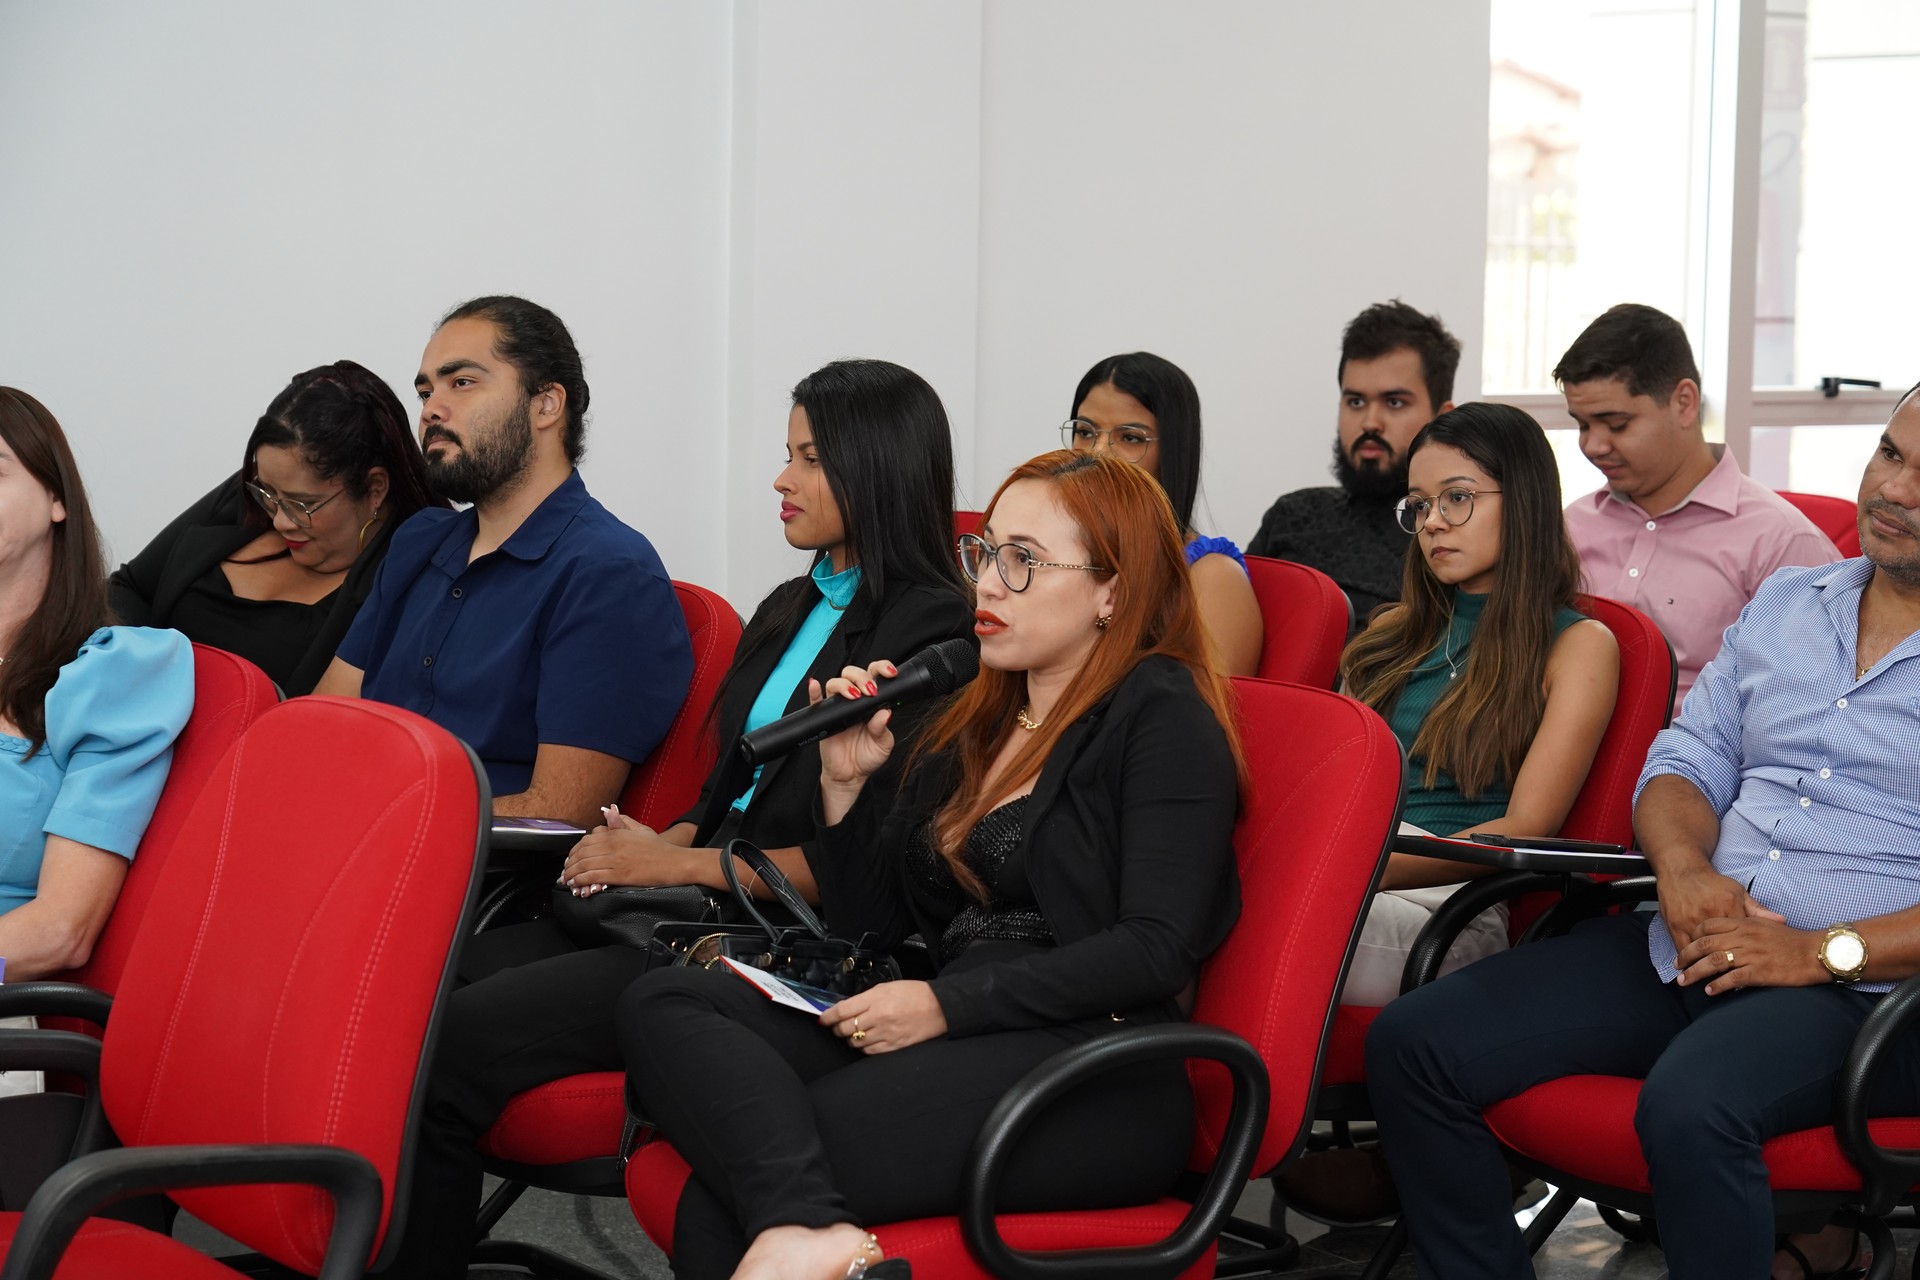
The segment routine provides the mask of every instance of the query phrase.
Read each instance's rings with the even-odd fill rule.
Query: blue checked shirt
[[[1698,786],[1722,820],[1713,865],[1798,929],[1818,929],[1895,912],[1920,904],[1920,633],[1908,636],[1861,679],[1855,679],[1859,603],[1873,566],[1860,557],[1817,568],[1780,570],[1770,577],[1724,635],[1723,645],[1686,697],[1680,717],[1656,738],[1635,794],[1659,774],[1677,775]],[[1650,957],[1664,982],[1675,979],[1675,947],[1664,921],[1656,918],[1650,931]],[[1892,983],[1860,983],[1860,991],[1889,991]]]

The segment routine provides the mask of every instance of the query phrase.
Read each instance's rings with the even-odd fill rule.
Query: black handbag
[[[717,922],[721,916],[721,902],[713,890],[697,885],[641,886],[612,886],[585,897],[578,897],[565,884],[552,887],[550,916],[575,944],[583,948],[619,945],[647,949],[658,927],[669,922],[697,924]]]
[[[749,917],[750,922],[716,925],[681,922],[661,923],[653,932],[648,945],[648,968],[671,964],[712,966],[724,957],[742,965],[761,969],[785,980],[830,991],[844,998],[902,975],[896,959],[876,946],[871,934],[853,942],[833,937],[773,861],[748,841],[735,839],[720,853],[722,869],[738,907]],[[734,860],[745,863],[799,924],[782,928],[769,921],[740,882]]]

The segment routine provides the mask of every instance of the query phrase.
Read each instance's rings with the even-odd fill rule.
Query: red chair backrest
[[[271,678],[250,662],[226,651],[194,644],[194,707],[174,746],[166,783],[107,921],[86,965],[62,976],[63,980],[81,983],[111,994],[117,989],[141,920],[190,809],[234,742],[257,717],[280,700]]]
[[[1398,818],[1404,770],[1401,748],[1383,719],[1358,702],[1329,691],[1252,679],[1234,679],[1238,721],[1251,785],[1245,789],[1234,839],[1243,900],[1240,919],[1225,943],[1206,963],[1198,988],[1193,1020],[1229,1029],[1247,1040],[1267,1062],[1273,1102],[1255,1170],[1270,1170],[1304,1138],[1335,995]],[[1200,1169],[1212,1164],[1231,1096],[1225,1072],[1214,1064],[1194,1063],[1191,1069],[1198,1108],[1193,1164]]]
[[[452,977],[455,945],[477,891],[491,799],[477,760],[448,732],[405,710],[363,700],[307,697],[267,709],[228,751],[184,820],[124,972],[102,1047],[101,1094],[107,1117],[124,1145],[314,1143],[355,1150],[379,1171],[389,1218],[431,1018]],[[328,1198],[312,1188],[280,1185],[182,1191],[173,1197],[194,1216],[288,1267],[316,1274],[333,1216]]]
[[[1858,523],[1858,507],[1854,501],[1830,496],[1778,490],[1779,495],[1803,513],[1831,540],[1844,556],[1851,558],[1862,555]]]
[[[653,829],[662,830],[698,802],[700,790],[716,759],[717,747],[707,721],[708,712],[733,657],[742,632],[741,621],[730,605],[718,594],[696,585],[675,581],[674,587],[685,617],[695,664],[687,695],[666,734],[648,758],[634,769],[620,799],[621,810]]]
[[[957,541],[959,536],[966,534],[978,534],[983,516],[983,511],[955,510],[954,515],[954,535]]]
[[[1352,625],[1352,608],[1345,594],[1331,578],[1316,569],[1288,561],[1250,555],[1245,558],[1250,579],[1263,618],[1264,638],[1256,675],[1262,679],[1300,683],[1319,688],[1335,687],[1340,656]]]
[[[1632,795],[1655,735],[1669,723],[1677,675],[1671,647],[1650,617],[1627,605],[1606,598],[1582,595],[1576,599],[1575,609],[1605,624],[1616,637],[1620,658],[1620,675],[1615,707],[1585,781],[1560,829],[1562,837],[1633,845]]]

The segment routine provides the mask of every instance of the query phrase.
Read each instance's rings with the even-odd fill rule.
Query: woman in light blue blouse
[[[188,718],[193,699],[191,645],[177,632],[110,626],[104,559],[81,481],[62,429],[42,404],[23,392],[0,386],[0,953],[8,982],[31,979],[83,964],[108,916],[166,779],[173,741]]]
[[[1215,669],[1227,675],[1253,675],[1257,669],[1264,638],[1263,621],[1240,548],[1227,538],[1196,534],[1192,519],[1200,480],[1201,424],[1199,396],[1191,379],[1178,366],[1152,353],[1138,352],[1103,359],[1084,374],[1074,393],[1072,416],[1060,427],[1065,448],[1111,452],[1153,474],[1167,497],[1186,544],[1186,556],[1203,623],[1209,633]]]

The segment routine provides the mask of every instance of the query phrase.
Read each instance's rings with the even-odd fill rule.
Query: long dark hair
[[[1525,412],[1511,406],[1474,402],[1436,417],[1411,442],[1409,460],[1430,444],[1458,449],[1499,486],[1500,552],[1489,596],[1460,679],[1450,684],[1423,723],[1409,754],[1426,758],[1424,786],[1432,787],[1442,769],[1454,775],[1464,795],[1475,798],[1496,782],[1511,787],[1537,730],[1546,703],[1543,685],[1556,611],[1572,605],[1580,584],[1580,562],[1565,528],[1557,467],[1541,426]],[[1351,695],[1384,714],[1400,694],[1411,672],[1431,655],[1450,623],[1455,590],[1435,577],[1416,537],[1406,556],[1401,601],[1346,647],[1341,664],[1341,677]]]
[[[63,505],[66,519],[53,525],[49,574],[42,600],[14,638],[0,668],[0,709],[37,751],[45,742],[44,702],[62,667],[73,659],[89,634],[113,620],[107,599],[107,567],[87,495],[68,442],[57,420],[36,398],[16,389],[0,386],[0,436],[27,472]]]
[[[984,899],[980,883],[964,863],[965,839],[1001,793],[1037,775],[1066,730],[1118,686],[1143,658],[1164,654],[1185,666],[1226,735],[1246,784],[1228,679],[1213,666],[1184,554],[1185,531],[1176,527],[1169,504],[1143,470],[1110,455],[1059,450],[1035,458],[1013,470],[986,507],[987,519],[1008,487],[1025,479],[1049,483],[1060,506],[1079,527],[1089,562],[1119,576],[1112,613],[1085,663],[1040,728],[1032,732],[1016,730],[1016,713],[1026,700],[1026,673],[984,667],[927,730],[914,750],[921,755],[950,749],[959,761],[959,784],[934,817],[937,847],[962,885]],[[1011,735],[1021,742],[1002,774],[993,777],[992,766]]]
[[[960,572],[953,544],[954,469],[949,421],[937,393],[921,376],[901,366],[881,360],[835,360],[801,380],[793,389],[792,402],[807,414],[812,439],[843,523],[849,559],[862,569],[856,601],[865,598],[877,606],[891,583],[912,583],[947,588],[966,599],[971,592]],[[761,604],[744,633],[716,706],[749,655],[787,633],[819,599],[804,577],[781,584]]]
[[[338,479],[351,499],[365,497],[371,467],[384,467],[389,475],[387,523],[392,528],[426,505],[446,506],[445,500],[432,496],[427,488],[424,459],[412,433],[406,412],[390,386],[358,363],[344,360],[298,373],[274,399],[249,434],[240,471],[243,482],[257,481],[256,453],[262,446],[294,446],[321,479]],[[245,525],[264,532],[272,520],[256,503],[243,504]]]
[[[1169,501],[1183,538],[1193,529],[1192,512],[1198,494],[1202,438],[1200,401],[1195,385],[1182,369],[1162,357],[1144,351],[1110,357],[1090,368],[1077,385],[1069,414],[1078,414],[1080,406],[1095,387],[1108,383],[1140,402],[1155,417],[1158,452],[1158,480]]]

